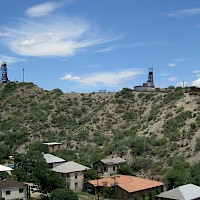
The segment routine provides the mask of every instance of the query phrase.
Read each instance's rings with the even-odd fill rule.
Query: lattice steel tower
[[[147,81],[147,85],[150,87],[156,87],[154,86],[153,73],[153,68],[149,68],[149,72]]]
[[[6,62],[3,62],[1,65],[1,81],[2,83],[6,83],[9,82],[7,74],[7,66]]]

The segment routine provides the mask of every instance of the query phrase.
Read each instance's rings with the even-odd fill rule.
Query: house
[[[51,142],[47,143],[42,143],[48,145],[49,152],[51,152],[51,153],[56,151],[57,150],[61,148],[62,143],[54,142]]]
[[[7,200],[17,200],[15,199],[23,200],[27,200],[28,198],[28,186],[25,184],[21,182],[11,179],[6,179],[4,180],[0,180],[0,199]]]
[[[116,174],[117,172],[117,170],[118,164],[125,163],[126,161],[120,157],[116,157],[114,158],[104,159],[97,161],[94,163],[93,164],[93,168],[99,172],[103,174],[105,173],[112,174]]]
[[[88,170],[89,168],[87,167],[72,161],[71,161],[60,164],[52,169],[52,170],[58,173],[60,173],[61,176],[64,180],[67,186],[72,190],[77,191],[81,191],[83,189],[84,177],[84,171]]]
[[[155,181],[138,177],[125,175],[113,175],[115,176],[106,177],[99,179],[88,181],[85,185],[86,192],[95,193],[100,190],[103,186],[112,187],[115,192],[117,199],[121,199],[120,200],[124,199],[128,200],[131,199],[136,199],[140,197],[145,198],[146,196],[150,196],[157,192],[157,194],[162,191],[163,191],[163,189],[164,183],[162,182]]]
[[[185,184],[187,185],[180,186],[171,190],[164,192],[156,196],[158,200],[159,199],[162,200],[166,199],[183,200],[189,200],[200,199],[200,187],[197,186],[192,184]]]
[[[11,171],[14,170],[12,168],[8,167],[5,166],[0,164],[0,172],[6,172],[10,175],[11,175]]]
[[[55,156],[51,154],[50,154],[46,153],[48,154],[43,154],[43,156],[47,164],[52,168],[53,168],[59,165],[64,162],[65,162],[65,160],[56,156]]]

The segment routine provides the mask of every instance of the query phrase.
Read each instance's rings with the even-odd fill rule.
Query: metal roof
[[[61,145],[63,143],[54,142],[51,142],[47,143],[42,143],[45,144],[49,146],[57,145]]]
[[[12,168],[4,166],[5,165],[0,165],[0,172],[7,171],[9,171],[14,170]]]
[[[52,163],[56,163],[65,162],[65,160],[56,156],[55,156],[51,154],[45,154],[43,155],[45,160],[46,160],[46,163],[51,164]]]
[[[51,169],[56,172],[63,173],[69,173],[73,172],[84,171],[89,169],[91,169],[87,167],[78,163],[71,161],[58,165],[60,166],[53,167],[55,168]]]
[[[108,165],[115,164],[125,163],[126,161],[120,157],[116,157],[114,158],[104,159],[100,160],[101,162]]]
[[[157,197],[170,199],[183,200],[190,200],[195,199],[200,197],[200,187],[197,186],[193,184],[185,184],[187,185],[180,186],[171,190],[164,192],[158,195],[157,196]]]

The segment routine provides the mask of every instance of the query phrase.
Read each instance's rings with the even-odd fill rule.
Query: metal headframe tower
[[[147,81],[147,85],[150,87],[156,87],[154,86],[153,73],[153,68],[149,68],[149,72]]]
[[[6,83],[9,82],[7,74],[7,66],[6,62],[3,62],[1,65],[1,81],[2,83]]]

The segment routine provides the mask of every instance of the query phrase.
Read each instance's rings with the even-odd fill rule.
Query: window
[[[11,192],[10,191],[6,191],[6,195],[10,195]]]
[[[19,190],[19,193],[23,193],[24,191],[23,187],[22,189],[21,187]]]
[[[108,171],[107,170],[106,166],[104,166],[104,172]]]
[[[114,165],[113,167],[113,171],[117,170],[116,169]]]
[[[67,178],[71,177],[70,176],[69,172],[67,175]]]
[[[77,173],[75,173],[75,179],[77,179]]]

